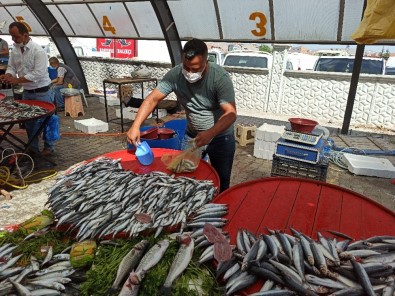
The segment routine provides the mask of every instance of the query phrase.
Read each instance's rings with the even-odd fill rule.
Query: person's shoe
[[[54,150],[48,148],[44,148],[41,153],[42,156],[49,156],[53,154]]]
[[[64,111],[64,107],[58,107],[56,108],[57,112],[59,112]]]

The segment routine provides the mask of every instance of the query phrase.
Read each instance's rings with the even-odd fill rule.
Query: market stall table
[[[229,221],[225,228],[230,233],[231,243],[235,242],[237,231],[241,226],[255,233],[267,233],[267,229],[279,229],[291,233],[289,226],[312,237],[317,239],[317,231],[333,230],[349,235],[355,239],[371,237],[377,235],[395,235],[395,213],[372,200],[357,193],[338,186],[313,180],[282,177],[276,177],[256,180],[239,184],[222,193],[214,199],[214,203],[225,203],[229,205],[229,212],[226,217]]]
[[[231,244],[235,245],[237,233],[240,228],[248,229],[255,234],[268,233],[268,229],[281,230],[291,235],[290,227],[291,227],[317,240],[317,231],[329,237],[335,237],[328,230],[340,232],[357,240],[380,235],[395,235],[395,213],[370,199],[352,191],[335,185],[313,180],[282,177],[273,177],[242,183],[228,189],[216,197],[213,202],[221,204],[228,204],[229,212],[224,218],[228,218],[228,223],[223,229],[230,234]],[[256,292],[260,288],[256,285],[245,291],[249,293]],[[340,236],[336,238],[343,240]]]
[[[140,84],[142,96],[142,99],[144,99],[144,91],[143,84],[146,82],[154,82],[156,87],[157,83],[157,79],[156,78],[152,78],[146,77],[148,78],[115,78],[107,79],[103,80],[104,101],[105,103],[106,121],[109,122],[108,110],[107,99],[106,84],[109,84],[118,85],[118,93],[120,104],[120,111],[121,127],[121,131],[124,132],[123,123],[123,103],[121,95],[122,91],[122,85],[135,84]],[[157,119],[158,121],[158,107],[156,107],[156,111],[155,109]]]
[[[4,133],[0,134],[0,150],[5,150],[1,145],[2,142],[5,141],[9,143],[14,147],[24,153],[28,150],[31,145],[32,141],[39,136],[48,122],[50,118],[50,116],[54,114],[55,110],[55,106],[51,103],[44,102],[35,100],[19,100],[16,102],[25,104],[31,106],[35,106],[40,107],[46,110],[45,114],[34,116],[27,118],[20,118],[18,119],[2,117],[0,115],[0,130]],[[39,128],[35,135],[30,140],[26,141],[16,134],[12,134],[12,128],[17,124],[24,123],[28,121],[42,119],[40,118],[45,118],[41,123]],[[52,164],[55,165],[55,163],[48,159],[44,158],[45,159]]]

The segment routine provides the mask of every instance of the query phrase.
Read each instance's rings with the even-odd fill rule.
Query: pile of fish
[[[237,234],[236,245],[230,260],[218,260],[216,278],[226,283],[226,295],[232,295],[237,292],[253,285],[260,279],[266,280],[260,291],[252,295],[316,295],[320,294],[331,295],[378,295],[393,296],[395,287],[395,236],[378,236],[352,242],[352,238],[339,241],[326,237],[318,233],[318,240],[314,240],[308,236],[293,229],[291,235],[278,231],[269,230],[270,234],[263,234],[257,237],[248,230],[240,229]],[[214,248],[210,244],[200,257],[200,264],[216,257]]]
[[[80,165],[67,174],[58,179],[56,183],[49,192],[48,204],[58,220],[56,227],[63,225],[70,231],[76,230],[76,239],[81,240],[89,238],[103,238],[110,235],[114,237],[121,232],[126,233],[131,237],[136,236],[145,231],[155,230],[155,236],[159,235],[164,227],[171,227],[181,223],[185,225],[187,217],[195,211],[213,199],[216,190],[212,181],[198,180],[182,176],[175,178],[162,172],[154,172],[144,175],[139,175],[123,169],[119,160],[104,158],[99,158],[94,161]]]
[[[0,295],[12,295],[15,293],[18,295],[43,295],[47,296],[54,295],[61,295],[62,292],[70,293],[70,291],[79,291],[72,287],[72,280],[71,276],[75,271],[72,267],[70,261],[70,256],[67,254],[61,254],[53,255],[52,247],[48,248],[46,257],[41,262],[31,255],[29,266],[15,266],[23,255],[12,256],[13,250],[17,248],[17,245],[7,243],[0,247],[0,258],[2,261],[0,264]]]
[[[41,107],[37,106],[33,106],[15,101],[13,100],[5,99],[0,101],[0,122],[19,120],[37,117],[38,116],[47,114],[48,112],[47,110]]]

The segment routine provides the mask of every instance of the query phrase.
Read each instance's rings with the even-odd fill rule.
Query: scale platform
[[[283,134],[281,138],[284,140],[286,140],[303,144],[310,145],[317,145],[317,144],[324,134],[320,133],[305,133],[297,132],[290,130],[286,129]]]
[[[307,145],[305,144],[292,142],[283,138],[281,138],[276,142],[275,153],[276,156],[280,157],[294,160],[308,163],[315,164],[319,163],[321,159],[323,149],[328,142],[320,137],[316,145],[310,145],[312,144]]]

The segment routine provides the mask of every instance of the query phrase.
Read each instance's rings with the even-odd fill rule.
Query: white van
[[[247,68],[270,69],[272,66],[273,56],[269,53],[265,52],[251,51],[234,51],[225,55],[225,60],[224,58],[223,66],[234,67]]]
[[[225,53],[217,49],[210,49],[208,52],[208,61],[211,62],[215,63],[219,65],[222,65],[224,60],[225,54]]]

